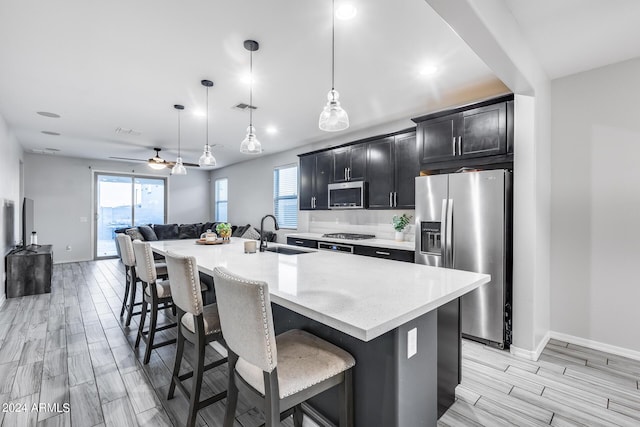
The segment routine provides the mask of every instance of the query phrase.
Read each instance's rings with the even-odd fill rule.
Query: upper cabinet
[[[300,156],[300,162],[299,175],[300,179],[299,188],[299,204],[300,210],[328,209],[328,184],[332,182],[333,168],[333,155],[331,151],[327,151],[308,155]]]
[[[429,166],[443,162],[455,162],[459,165],[461,160],[473,158],[509,155],[513,150],[513,95],[443,112],[431,114],[414,120],[417,124],[417,134],[420,157],[420,163],[424,166]]]
[[[417,153],[416,132],[408,132],[367,142],[367,179],[369,186],[369,208],[378,209],[387,209],[396,208],[411,209],[415,208],[415,177],[419,175],[420,167]]]
[[[364,180],[366,175],[366,147],[363,143],[350,146],[333,149],[333,182],[343,182],[355,180]]]

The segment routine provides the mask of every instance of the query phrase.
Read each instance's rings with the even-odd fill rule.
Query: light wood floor
[[[182,425],[186,419],[187,402],[180,392],[169,402],[166,397],[175,350],[173,345],[154,350],[150,364],[145,366],[140,363],[144,348],[133,349],[137,325],[134,320],[130,328],[124,327],[119,315],[123,290],[123,268],[117,260],[55,265],[51,294],[7,300],[0,310],[0,402],[14,412],[0,412],[1,426],[161,426]],[[465,341],[463,349],[463,380],[457,391],[458,400],[439,422],[441,426],[564,425],[640,425],[640,362],[556,341],[549,343],[538,363],[514,358],[508,353]],[[259,426],[263,421],[260,411],[240,400],[235,427]],[[224,401],[200,410],[197,423],[202,426],[222,426]],[[223,366],[204,375],[204,394],[211,394],[225,388],[227,367]],[[48,403],[50,407],[32,412],[32,403]],[[210,348],[208,358],[213,361],[220,356]],[[165,338],[175,335],[174,328],[163,333]],[[64,412],[64,403],[70,406],[70,412]],[[191,369],[185,361],[182,369]]]

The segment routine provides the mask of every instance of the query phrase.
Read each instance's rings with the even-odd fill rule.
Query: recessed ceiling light
[[[193,110],[193,115],[197,116],[198,117],[206,117],[206,112],[205,110],[197,109],[195,110]]]
[[[357,9],[353,5],[349,3],[347,3],[340,5],[336,10],[336,17],[339,19],[343,20],[347,20],[351,19],[355,17],[357,13]]]
[[[426,65],[428,66],[424,66],[420,69],[419,74],[422,76],[430,76],[435,75],[438,71],[438,67],[437,67],[433,65]]]
[[[269,126],[264,130],[269,134],[276,134],[278,131],[278,129],[274,126]]]
[[[242,75],[240,80],[245,84],[248,84],[255,83],[255,78],[254,78],[249,74],[245,74],[243,75]]]
[[[42,131],[40,132],[47,135],[58,136],[60,135],[60,133],[51,131]]]
[[[40,111],[41,112],[37,112],[37,114],[45,117],[54,118],[60,118],[61,116],[55,113],[50,112]]]

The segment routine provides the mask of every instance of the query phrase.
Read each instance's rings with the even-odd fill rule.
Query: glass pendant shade
[[[348,115],[344,109],[340,106],[339,97],[339,93],[333,89],[329,91],[327,97],[328,101],[319,118],[319,128],[322,130],[331,132],[343,130],[349,128],[349,120]]]
[[[261,143],[257,138],[255,134],[255,129],[251,124],[247,129],[247,134],[245,138],[241,143],[240,152],[244,154],[259,154],[262,152]]]
[[[200,158],[199,159],[199,166],[202,167],[215,167],[217,163],[215,158],[211,152],[210,146],[207,143],[204,147],[204,151]]]
[[[186,175],[187,171],[184,165],[183,166],[183,161],[181,157],[177,157],[176,163],[175,164],[171,170],[171,174],[174,175]]]

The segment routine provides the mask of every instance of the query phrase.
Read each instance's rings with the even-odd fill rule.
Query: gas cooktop
[[[342,239],[356,240],[373,239],[375,238],[375,235],[366,234],[344,233],[326,233],[328,234],[323,234],[322,237]]]

